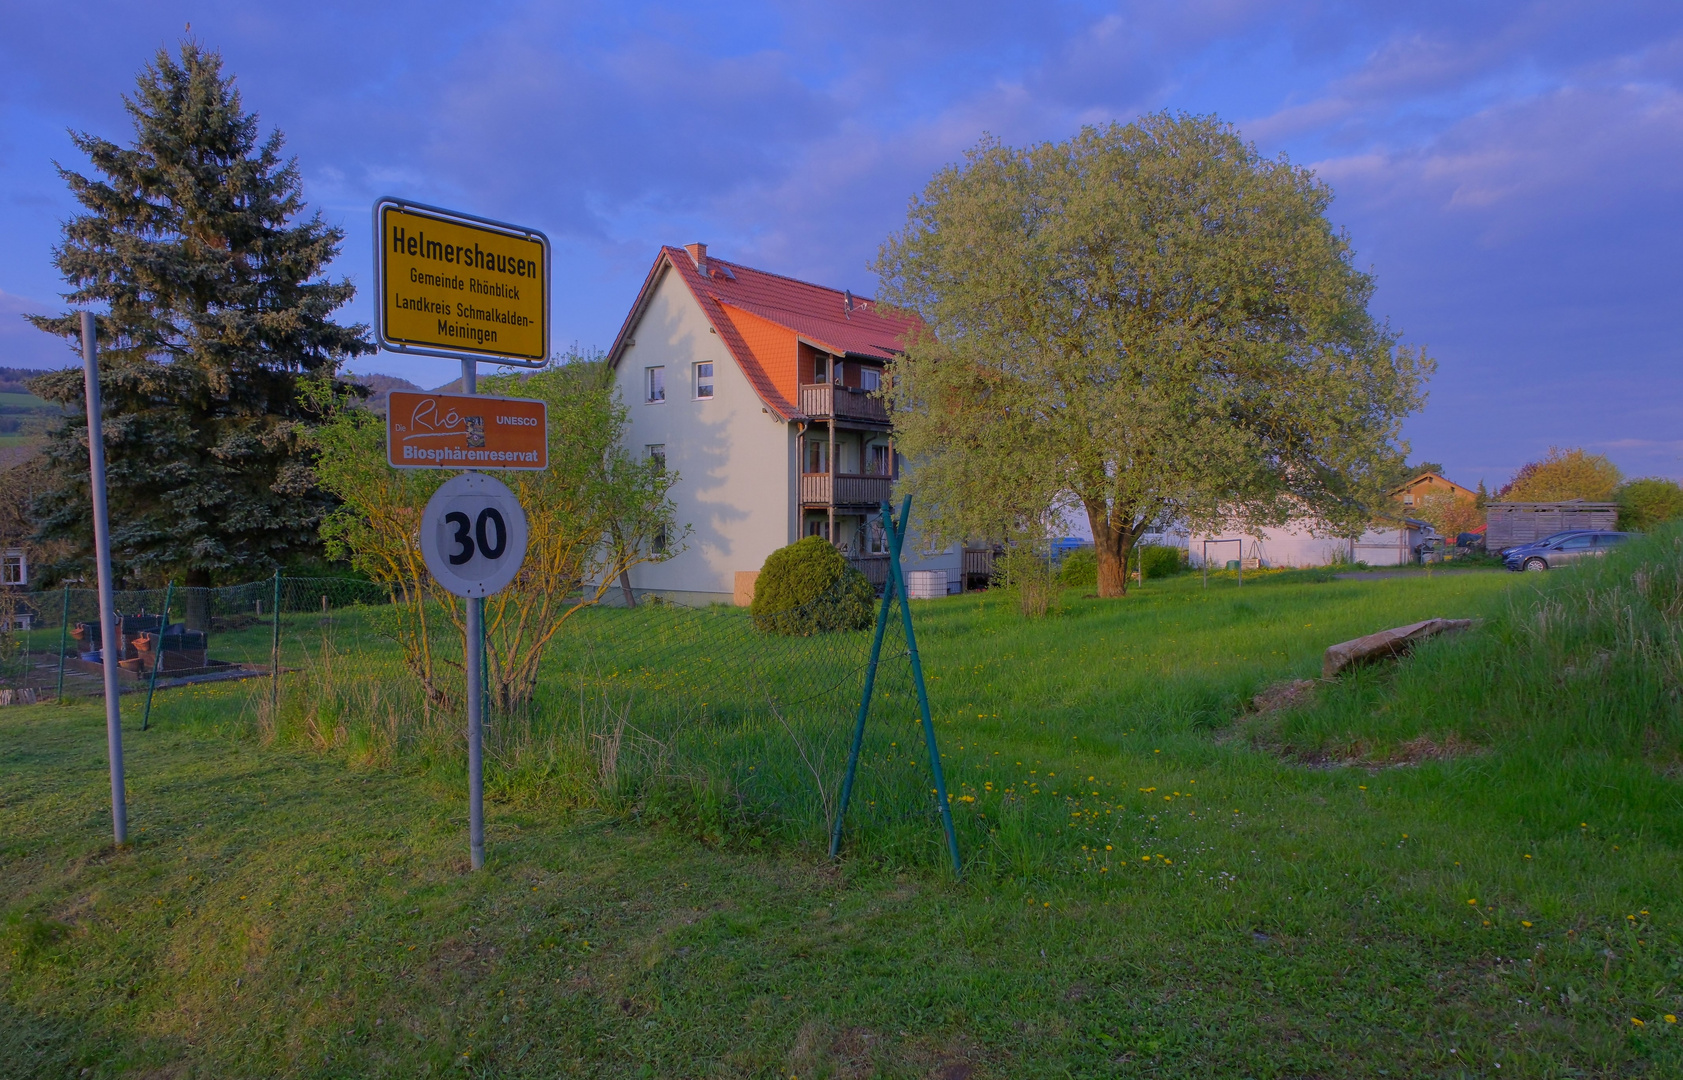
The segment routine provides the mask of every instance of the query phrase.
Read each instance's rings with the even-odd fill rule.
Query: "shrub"
[[[755,583],[755,593],[750,609],[755,626],[763,632],[794,636],[808,636],[823,632],[867,629],[874,624],[875,591],[864,576],[828,541],[815,535],[773,552],[766,560]]]
[[[1184,549],[1178,547],[1155,545],[1146,545],[1139,548],[1139,564],[1146,580],[1176,575],[1189,568]]]
[[[1619,530],[1647,531],[1660,524],[1683,516],[1683,488],[1673,481],[1661,478],[1644,478],[1631,481],[1620,488],[1616,495],[1619,504],[1618,525]]]
[[[1059,586],[1069,588],[1097,588],[1097,565],[1096,552],[1091,548],[1083,547],[1074,549],[1067,554],[1059,568],[1056,579]]]
[[[1021,612],[1026,618],[1044,617],[1049,611],[1058,568],[1051,563],[1044,549],[1037,550],[1032,543],[1018,543],[1008,547],[1004,554],[994,559],[994,584],[1014,595]]]

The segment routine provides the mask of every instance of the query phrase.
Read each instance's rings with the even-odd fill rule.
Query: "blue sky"
[[[1380,283],[1373,310],[1440,361],[1427,408],[1406,424],[1416,459],[1442,460],[1455,480],[1496,484],[1552,444],[1606,452],[1630,474],[1683,476],[1683,378],[1677,322],[1683,259],[1683,9],[1674,3],[1335,3],[1196,0],[1174,4],[812,3],[700,5],[84,3],[8,3],[0,62],[0,365],[53,366],[73,358],[16,316],[58,308],[50,250],[72,206],[52,162],[83,169],[64,132],[76,127],[124,142],[130,129],[119,99],[153,51],[191,34],[220,51],[265,127],[280,127],[302,168],[308,201],[349,233],[336,271],[365,284],[370,275],[369,205],[381,193],[406,196],[540,227],[554,240],[556,343],[609,345],[659,244],[701,240],[728,259],[868,294],[875,285],[866,265],[930,174],[988,133],[1014,144],[1065,139],[1079,127],[1163,108],[1214,113],[1234,123],[1263,151],[1315,169],[1338,193],[1331,214]],[[453,375],[451,363],[380,355],[358,365],[435,384]],[[367,321],[362,297],[344,317]]]

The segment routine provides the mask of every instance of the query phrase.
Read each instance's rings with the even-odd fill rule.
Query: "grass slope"
[[[1683,1069],[1683,1006],[1679,786],[1663,765],[1676,731],[1654,678],[1617,700],[1647,710],[1616,737],[1588,732],[1602,684],[1558,680],[1550,648],[1514,629],[1551,602],[1565,611],[1590,575],[1552,575],[1540,600],[1529,577],[1467,574],[1356,582],[1280,577],[1201,590],[1194,579],[1158,583],[1122,604],[1068,598],[1063,616],[1023,625],[996,596],[920,606],[920,633],[955,791],[969,864],[962,883],[941,872],[927,827],[919,851],[882,841],[868,812],[854,820],[849,859],[825,865],[810,832],[725,834],[704,842],[685,816],[644,821],[513,797],[489,807],[490,872],[465,874],[465,810],[452,764],[398,757],[391,768],[353,767],[347,754],[262,744],[232,716],[129,733],[131,848],[109,848],[101,723],[96,705],[0,711],[0,1075],[595,1076],[1671,1076]],[[1313,675],[1326,643],[1435,614],[1485,616],[1486,630],[1429,647],[1395,671],[1370,671],[1290,714],[1232,722],[1251,694],[1274,680]],[[1481,751],[1406,768],[1307,768],[1291,759],[1334,750],[1383,756],[1387,746],[1453,730]],[[912,730],[904,718],[884,723],[891,754]],[[767,773],[798,773],[787,757],[762,761]]]

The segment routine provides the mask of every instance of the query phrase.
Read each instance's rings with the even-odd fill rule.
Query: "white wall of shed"
[[[1413,527],[1369,527],[1353,544],[1349,539],[1314,535],[1307,525],[1289,525],[1251,533],[1237,530],[1210,533],[1194,532],[1188,539],[1188,550],[1192,566],[1202,566],[1204,541],[1209,540],[1209,563],[1216,569],[1239,557],[1233,539],[1241,540],[1244,559],[1259,558],[1264,568],[1303,568],[1323,566],[1343,560],[1378,566],[1394,566],[1408,563],[1413,557],[1413,548],[1421,542],[1421,533]]]

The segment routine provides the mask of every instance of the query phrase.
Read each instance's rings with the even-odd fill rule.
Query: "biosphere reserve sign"
[[[538,231],[389,198],[375,203],[376,269],[380,292],[376,330],[382,347],[401,352],[488,359],[536,366],[549,356],[549,303],[550,249],[547,237]]]
[[[547,407],[543,400],[420,392],[392,391],[387,402],[387,433],[388,463],[398,469],[463,469],[540,470],[547,469]]]

